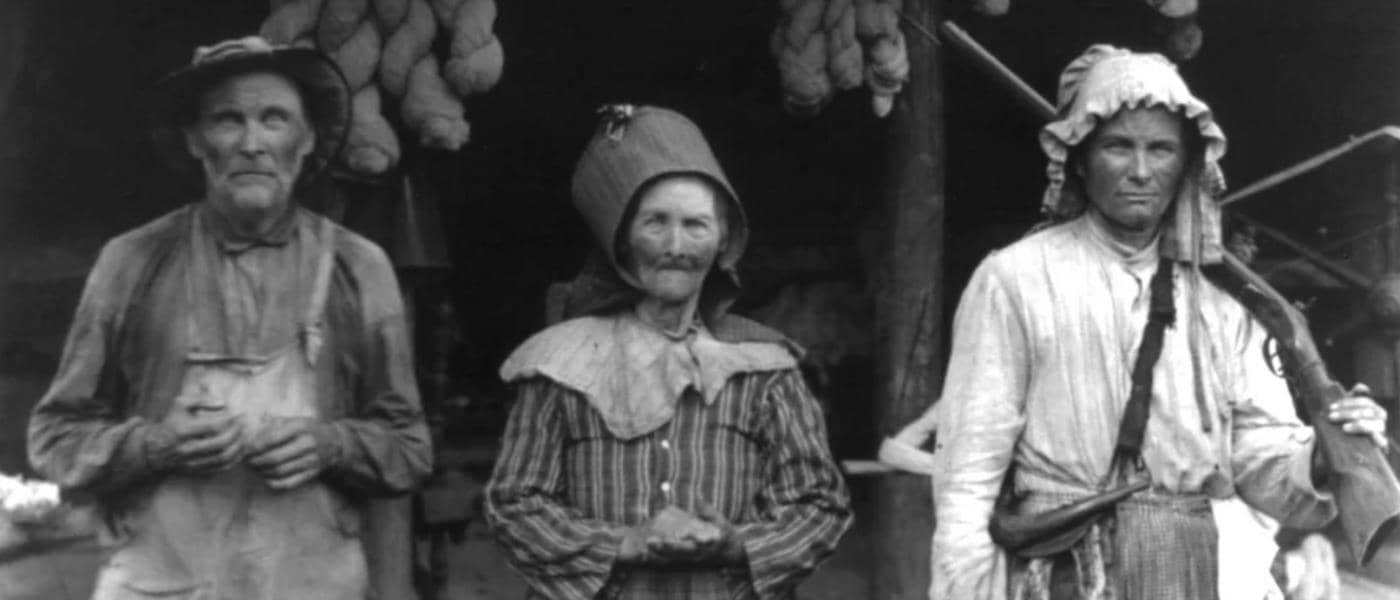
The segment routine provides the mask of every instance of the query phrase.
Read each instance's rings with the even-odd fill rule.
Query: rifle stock
[[[1328,373],[1302,314],[1266,281],[1237,258],[1227,252],[1222,263],[1205,270],[1210,279],[1232,294],[1265,328],[1277,342],[1281,360],[1294,391],[1311,415],[1317,445],[1329,467],[1328,485],[1338,505],[1340,524],[1353,558],[1366,565],[1400,520],[1400,485],[1384,451],[1366,437],[1346,433],[1327,418],[1328,407],[1348,394]]]

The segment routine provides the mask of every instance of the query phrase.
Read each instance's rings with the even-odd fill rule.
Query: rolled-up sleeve
[[[566,480],[562,463],[564,436],[559,394],[567,392],[546,380],[528,380],[517,384],[517,396],[505,429],[502,448],[486,492],[486,515],[500,547],[504,549],[511,563],[531,587],[545,597],[573,600],[590,600],[596,596],[611,576],[625,527],[595,519],[586,518],[566,501]]]
[[[778,378],[768,393],[774,410],[769,429],[771,453],[767,481],[756,504],[762,508],[759,521],[735,525],[743,542],[754,589],[764,599],[783,598],[830,554],[851,524],[849,497],[844,481],[829,451],[825,422],[819,405],[802,380],[801,375],[795,371]]]
[[[1305,529],[1320,528],[1336,516],[1337,510],[1331,494],[1313,487],[1311,466],[1314,449],[1314,431],[1298,419],[1286,381],[1271,371],[1265,361],[1263,349],[1268,334],[1257,321],[1250,319],[1244,322],[1237,337],[1240,348],[1239,400],[1234,403],[1233,453],[1231,460],[1239,493],[1251,505],[1288,526]]]
[[[128,251],[119,243],[107,244],[87,280],[67,338],[55,378],[47,392],[32,411],[28,429],[28,453],[31,464],[43,476],[66,489],[101,494],[116,493],[154,474],[143,452],[144,432],[151,424],[138,417],[126,417],[126,385],[114,356],[116,309],[128,293],[122,272],[132,261]]]
[[[1023,407],[1031,360],[1029,342],[1019,313],[996,270],[995,255],[984,261],[973,276],[961,300],[954,320],[953,345],[941,400],[943,421],[939,427],[933,478],[936,526],[933,539],[930,598],[936,600],[987,599],[1004,598],[1006,590],[1006,559],[1003,551],[994,544],[988,532],[989,520],[1025,422]]]

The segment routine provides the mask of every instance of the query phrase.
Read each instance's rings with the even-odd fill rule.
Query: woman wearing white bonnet
[[[938,410],[932,470],[937,529],[934,534],[931,599],[1175,599],[1280,597],[1271,575],[1273,519],[1301,528],[1319,527],[1336,515],[1332,498],[1313,485],[1311,429],[1298,422],[1286,382],[1271,371],[1259,349],[1267,334],[1236,301],[1202,277],[1200,267],[1222,259],[1219,196],[1225,185],[1218,163],[1227,144],[1207,105],[1193,95],[1167,59],[1097,44],[1073,61],[1060,78],[1057,119],[1040,132],[1049,182],[1041,204],[1049,223],[984,259],[966,288],[955,317],[951,358]],[[988,524],[999,502],[1011,513],[1033,515],[1134,483],[1146,485],[1058,546],[1008,551],[993,541]],[[1359,394],[1341,401],[1342,418],[1364,436],[1384,431],[1384,410]],[[1136,407],[1145,418],[1124,419]]]

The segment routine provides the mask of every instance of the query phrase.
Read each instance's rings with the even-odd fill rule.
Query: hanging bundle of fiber
[[[1146,0],[1148,4],[1167,17],[1175,19],[1192,15],[1196,13],[1198,9],[1198,0]]]
[[[784,96],[784,106],[790,113],[801,116],[812,116],[820,112],[832,97],[833,89],[827,68],[828,55],[827,44],[828,39],[822,29],[823,20],[827,4],[827,0],[781,0],[783,13],[770,41],[770,49],[778,64]]]
[[[497,13],[494,0],[433,0],[433,8],[441,24],[451,33],[450,56],[443,66],[444,77],[459,95],[465,96],[490,90],[501,77],[504,62],[503,47],[492,31]]]
[[[270,0],[270,12],[259,33],[274,44],[290,44],[317,48],[332,58],[345,74],[352,92],[352,122],[342,160],[343,166],[356,173],[367,175],[383,174],[397,166],[401,153],[400,140],[384,111],[396,106],[403,125],[420,146],[455,151],[469,140],[470,130],[462,100],[465,96],[490,90],[499,80],[503,69],[504,51],[493,30],[497,12],[492,0],[383,0]],[[439,30],[450,36],[449,55],[445,64],[431,50]]]
[[[1005,14],[1009,11],[1010,5],[1010,0],[973,0],[973,10],[985,16],[1000,16]]]
[[[437,57],[429,54],[417,61],[408,75],[407,86],[401,105],[401,112],[406,125],[418,133],[418,140],[421,145],[428,147],[455,150],[470,139],[470,126],[463,116],[461,101],[454,95],[440,74]]]
[[[386,45],[380,67],[380,83],[389,93],[400,100],[400,114],[406,127],[416,133],[418,143],[424,147],[456,151],[470,139],[470,127],[464,116],[465,111],[460,97],[453,94],[441,75],[438,58],[431,52],[432,41],[438,29],[433,10],[426,0],[380,0],[382,4],[393,5],[391,9],[380,11],[388,17],[401,15]]]
[[[899,26],[899,18],[903,0],[855,0],[856,16],[856,34],[864,49],[865,63],[865,83],[872,91],[872,108],[875,114],[884,117],[892,110],[894,98],[901,90],[909,75],[909,66],[905,40]]]
[[[304,47],[316,47],[314,33],[322,6],[324,0],[271,0],[271,15],[263,22],[259,35],[275,44],[286,44]]]
[[[325,0],[317,25],[316,36],[317,47],[331,56],[345,75],[352,92],[352,119],[342,159],[353,172],[367,174],[382,174],[397,165],[401,152],[398,138],[381,111],[381,99],[373,78],[378,66],[383,41],[368,0]]]
[[[1183,61],[1191,59],[1198,54],[1203,44],[1203,33],[1194,14],[1180,19],[1173,19],[1169,21],[1165,42],[1165,53],[1175,61]]]
[[[881,117],[887,115],[908,76],[909,67],[904,39],[899,26],[899,16],[903,0],[780,0],[781,15],[770,39],[770,48],[779,69],[785,110],[797,116],[814,116],[827,105],[837,90],[849,90],[865,85],[871,89],[874,112]]]
[[[375,0],[375,8],[382,30],[386,32],[386,39],[379,65],[378,80],[385,91],[396,98],[402,98],[406,91],[410,71],[419,60],[430,54],[436,24],[431,10],[425,0]]]
[[[864,64],[861,47],[856,37],[856,24],[853,0],[829,0],[823,19],[823,29],[826,35],[827,65],[828,76],[838,90],[849,90],[859,87],[863,81]]]
[[[1199,53],[1203,43],[1203,33],[1197,21],[1198,0],[1145,0],[1147,4],[1160,13],[1162,18],[1155,28],[1163,37],[1162,52],[1175,61],[1189,60]]]
[[[1155,29],[1163,38],[1162,48],[1161,52],[1175,61],[1189,60],[1199,53],[1203,43],[1203,33],[1197,21],[1197,14],[1199,7],[1199,0],[1144,0],[1146,4],[1159,13],[1161,18]],[[1010,0],[970,0],[973,11],[982,15],[994,17],[1006,14],[1010,7]]]

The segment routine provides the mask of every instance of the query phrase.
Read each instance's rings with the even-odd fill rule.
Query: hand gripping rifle
[[[1318,448],[1328,465],[1327,485],[1337,501],[1341,526],[1349,549],[1360,564],[1366,564],[1400,521],[1400,486],[1384,452],[1365,437],[1346,433],[1327,418],[1328,406],[1346,396],[1345,390],[1326,370],[1302,313],[1240,259],[1226,252],[1222,263],[1204,268],[1207,277],[1238,300],[1258,320],[1278,344],[1278,351],[1294,392],[1311,413]],[[1049,545],[1083,522],[1083,514],[1102,511],[1116,499],[1095,497],[1029,519],[1005,520],[998,524],[1001,534],[1026,546]],[[943,40],[965,52],[983,70],[1046,121],[1055,117],[1053,106],[954,23],[945,20],[938,28]]]
[[[1369,439],[1347,433],[1327,418],[1328,406],[1348,395],[1342,386],[1329,375],[1309,331],[1308,324],[1299,310],[1235,256],[1226,252],[1222,264],[1205,267],[1207,277],[1238,300],[1265,328],[1277,342],[1279,355],[1293,390],[1310,412],[1318,448],[1328,465],[1327,487],[1331,489],[1338,505],[1340,522],[1352,555],[1362,564],[1366,564],[1400,521],[1400,486],[1384,452]]]

